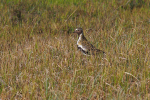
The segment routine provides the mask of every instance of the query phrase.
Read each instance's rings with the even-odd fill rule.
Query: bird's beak
[[[77,33],[75,31],[72,33]]]

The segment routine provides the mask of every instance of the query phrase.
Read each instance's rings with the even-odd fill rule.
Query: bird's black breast
[[[85,54],[89,54],[89,52],[84,50],[80,47],[77,45],[78,50],[79,50]]]

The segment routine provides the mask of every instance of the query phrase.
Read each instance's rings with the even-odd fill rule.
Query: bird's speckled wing
[[[103,53],[104,55],[105,52],[94,47],[91,43],[87,41],[83,41],[82,44],[83,48],[86,48],[88,52],[92,54],[93,55],[100,53]]]
[[[90,42],[86,41],[82,41],[82,45],[84,49],[85,48],[88,50],[94,49],[95,48],[96,49]]]

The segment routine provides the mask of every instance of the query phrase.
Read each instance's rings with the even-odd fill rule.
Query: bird
[[[77,49],[83,53],[85,55],[92,55],[105,54],[105,52],[96,48],[88,41],[84,35],[83,30],[83,29],[79,27],[80,28],[76,28],[74,32],[72,32],[78,34],[77,47]]]

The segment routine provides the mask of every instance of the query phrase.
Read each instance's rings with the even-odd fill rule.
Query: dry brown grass
[[[0,99],[66,99],[92,99],[90,100],[98,99],[150,99],[150,39],[149,5],[147,0],[142,6],[143,7],[136,6],[132,9],[128,8],[121,8],[121,5],[129,6],[125,2],[121,3],[106,1],[102,2],[96,1],[83,1],[78,6],[78,2],[70,3],[70,5],[58,3],[51,4],[46,1],[41,3],[34,0],[30,1],[17,3],[3,1],[0,8],[0,45]],[[77,27],[83,27],[86,38],[96,47],[105,51],[107,55],[105,59],[101,59],[101,57],[86,56],[77,51],[76,44],[77,36],[71,32]],[[13,9],[10,8],[10,4],[11,6]],[[21,11],[21,16],[19,15]]]

